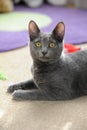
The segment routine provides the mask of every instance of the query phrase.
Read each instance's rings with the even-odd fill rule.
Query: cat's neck
[[[45,62],[37,60],[33,60],[33,64],[36,66],[49,66],[54,64],[58,62],[58,60]]]
[[[54,69],[55,71],[56,63],[52,62],[43,62],[35,60],[33,62],[33,69],[40,73],[42,73],[47,72],[45,73],[50,72],[52,72]]]

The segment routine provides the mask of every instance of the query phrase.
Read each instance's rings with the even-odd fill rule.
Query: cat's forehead
[[[43,32],[41,32],[40,35],[42,37],[50,37],[51,35],[51,33]]]
[[[52,38],[52,34],[51,33],[47,33],[41,32],[40,35],[40,39],[43,40],[51,40]]]

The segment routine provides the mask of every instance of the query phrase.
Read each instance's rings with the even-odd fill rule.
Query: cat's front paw
[[[12,99],[15,100],[19,101],[22,100],[21,90],[16,90],[18,91],[14,91],[12,95]]]
[[[15,84],[14,85],[10,85],[7,89],[7,92],[10,93],[14,92],[15,90]]]
[[[16,90],[21,89],[21,84],[12,84],[14,85],[10,85],[7,90],[8,93],[12,93]]]

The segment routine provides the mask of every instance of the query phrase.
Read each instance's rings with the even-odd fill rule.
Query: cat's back
[[[68,77],[72,75],[73,76],[77,75],[79,73],[83,73],[83,72],[87,73],[87,50],[83,50],[73,53],[63,53],[63,56],[62,54],[59,62],[57,66],[58,66],[57,70],[56,70],[58,74],[60,73],[65,76],[66,74],[66,78],[68,75]]]
[[[80,66],[81,65],[87,65],[87,48],[86,50],[82,50],[74,53],[69,54],[69,56],[74,62]]]
[[[82,50],[74,53],[68,54],[66,54],[64,60],[65,58],[64,66],[65,68],[65,64],[66,64],[66,68],[64,69],[66,69],[69,71],[67,72],[72,74],[73,72],[73,76],[75,76],[79,78],[79,80],[81,76],[81,80],[83,76],[83,79],[87,78],[87,50]]]

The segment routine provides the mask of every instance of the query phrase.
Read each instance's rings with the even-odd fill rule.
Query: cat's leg
[[[70,96],[66,94],[65,95],[63,91],[62,93],[57,95],[49,92],[43,91],[45,90],[38,89],[34,89],[32,90],[20,90],[14,91],[12,95],[14,100],[45,100],[49,101],[64,100],[69,100],[74,98]]]
[[[34,89],[36,90],[20,90],[14,91],[13,95],[12,95],[14,100],[52,100],[49,95],[50,94],[47,94],[43,91],[39,89]]]
[[[37,89],[36,85],[35,84],[32,79],[30,80],[16,84],[9,86],[7,90],[8,93],[14,92],[16,90],[21,89],[25,90],[30,89]]]

